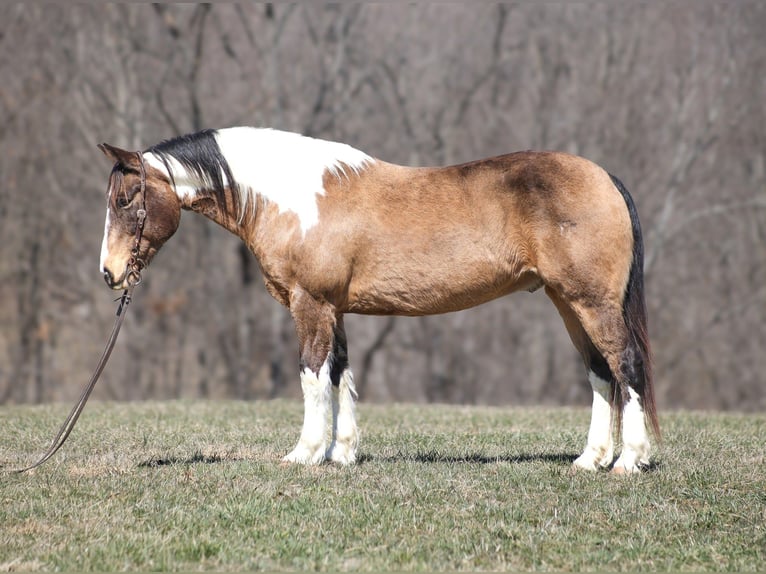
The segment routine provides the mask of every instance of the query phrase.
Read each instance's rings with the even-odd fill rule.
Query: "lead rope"
[[[103,370],[106,365],[112,351],[125,316],[125,311],[131,300],[135,285],[130,285],[123,293],[121,297],[114,326],[100,360],[91,378],[74,407],[54,438],[49,448],[39,460],[33,464],[22,469],[11,471],[15,473],[23,473],[38,467],[52,457],[61,447],[68,438],[85,406],[90,395]]]
[[[146,217],[145,198],[146,175],[142,154],[137,151],[141,174],[141,188],[142,206],[137,212],[137,223],[135,233],[134,245],[131,251],[131,257],[127,265],[126,278],[128,285],[120,298],[115,321],[112,331],[96,368],[90,380],[84,389],[79,399],[62,425],[48,449],[37,462],[24,468],[11,471],[13,473],[23,473],[41,466],[55,454],[67,440],[83,410],[100,376],[108,361],[125,317],[127,308],[131,301],[134,288],[141,282],[141,272],[145,266],[145,262],[138,257],[143,230]]]

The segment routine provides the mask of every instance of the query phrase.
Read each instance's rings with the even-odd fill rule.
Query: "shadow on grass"
[[[431,451],[427,452],[407,453],[402,452],[387,456],[379,456],[368,454],[361,455],[357,460],[360,465],[369,462],[413,462],[427,464],[437,464],[441,463],[454,464],[493,464],[502,463],[519,464],[539,462],[558,464],[569,466],[578,458],[579,454],[565,453],[530,454],[526,453],[511,455],[490,456],[479,454],[452,455]],[[642,473],[651,473],[659,471],[661,467],[661,461],[653,461],[641,467]]]
[[[400,452],[394,455],[380,456],[372,454],[362,454],[357,459],[357,464],[380,462],[390,463],[413,462],[424,464],[495,464],[501,463],[520,464],[538,462],[560,464],[570,466],[577,458],[578,454],[564,453],[530,454],[526,453],[511,455],[489,456],[477,453],[460,455],[451,455],[433,451],[412,453]],[[195,453],[189,457],[173,457],[157,458],[144,461],[138,464],[138,468],[154,468],[166,466],[227,463],[243,461],[243,458],[217,455],[207,455],[200,453]],[[661,462],[653,460],[650,464],[642,467],[643,473],[652,473],[661,470]]]
[[[232,457],[217,455],[207,455],[200,453],[195,453],[189,457],[173,457],[157,458],[144,461],[138,464],[138,468],[155,468],[164,466],[181,465],[208,464],[214,464],[226,462],[237,462],[244,459],[236,457]]]
[[[431,452],[405,453],[401,452],[391,456],[380,456],[364,454],[358,458],[358,463],[375,462],[414,462],[427,464],[431,463],[470,464],[488,464],[507,463],[516,464],[534,462],[541,462],[571,464],[577,458],[577,454],[564,453],[534,454],[525,454],[490,456],[479,454],[452,455],[430,451]]]

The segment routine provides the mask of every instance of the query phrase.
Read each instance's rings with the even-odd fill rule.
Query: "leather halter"
[[[120,298],[114,326],[98,364],[90,380],[84,389],[79,399],[57,433],[48,449],[37,462],[24,468],[12,471],[16,473],[21,473],[37,468],[53,456],[61,447],[68,438],[85,406],[94,387],[107,363],[126,315],[124,311],[131,302],[133,290],[142,281],[141,272],[146,266],[145,262],[139,257],[140,245],[147,214],[145,193],[146,189],[146,171],[142,152],[136,152],[139,161],[141,180],[140,188],[142,205],[137,211],[137,219],[133,246],[126,270],[126,279],[127,287]]]

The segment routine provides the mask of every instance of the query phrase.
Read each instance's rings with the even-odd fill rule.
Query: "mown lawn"
[[[64,450],[42,468],[25,475],[0,475],[0,570],[562,570],[635,571],[763,570],[766,566],[766,415],[671,413],[662,415],[666,443],[656,451],[654,469],[637,477],[568,472],[587,434],[588,411],[580,409],[535,409],[404,405],[382,406],[359,405],[362,441],[360,463],[351,468],[282,466],[280,460],[297,438],[303,406],[291,401],[252,402],[90,403]],[[3,432],[0,441],[0,461],[4,471],[29,462],[45,448],[70,406],[0,407]]]

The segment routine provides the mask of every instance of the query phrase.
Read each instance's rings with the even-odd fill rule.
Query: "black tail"
[[[657,440],[661,440],[661,435],[655,401],[653,383],[653,362],[647,326],[647,315],[644,292],[643,267],[643,239],[637,211],[632,198],[626,188],[618,178],[610,174],[612,181],[623,197],[628,209],[631,221],[634,242],[632,262],[626,291],[623,302],[623,317],[629,333],[629,342],[621,358],[622,380],[627,381],[640,397],[648,425]],[[627,388],[621,388],[618,392],[615,388],[615,406],[619,417],[627,397]]]

